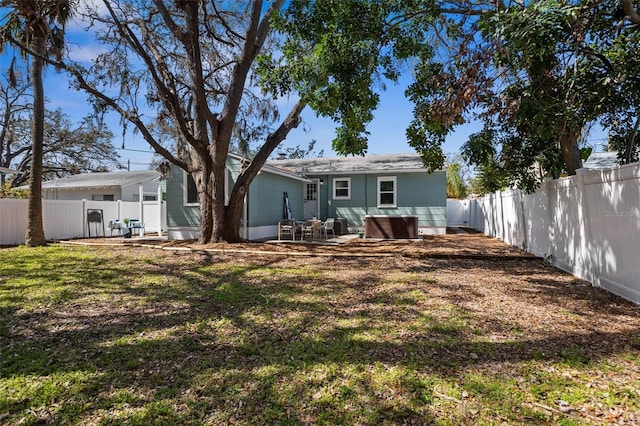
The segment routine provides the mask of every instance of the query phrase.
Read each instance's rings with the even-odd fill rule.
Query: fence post
[[[141,223],[144,223],[144,196],[143,187],[141,184],[139,187],[139,219]]]
[[[498,198],[500,206],[500,227],[498,231],[500,235],[498,237],[501,241],[505,242],[506,241],[505,236],[505,230],[504,209],[504,204],[503,191],[499,190],[497,193]]]
[[[529,247],[529,238],[527,234],[527,218],[525,210],[525,193],[519,189],[518,192],[520,201],[521,217],[522,241],[523,249],[528,252],[530,252]]]
[[[555,182],[550,178],[548,177],[544,179],[545,196],[546,200],[547,222],[549,230],[549,243],[548,252],[546,255],[548,259],[551,259],[551,261],[554,266],[556,265],[555,252],[555,248],[556,240],[555,242],[554,217],[554,213],[552,209],[551,190]]]
[[[585,241],[582,246],[582,250],[580,258],[582,263],[583,264],[578,266],[584,271],[586,276],[585,278],[593,284],[599,286],[599,284],[595,281],[599,279],[590,256],[591,250],[591,219],[586,198],[587,194],[586,193],[584,181],[584,174],[588,172],[588,169],[581,168],[576,170],[576,185],[579,196],[581,221],[581,225]]]
[[[83,238],[86,237],[87,237],[86,232],[87,228],[87,224],[86,219],[87,221],[86,208],[86,199],[82,199],[82,221],[83,225],[82,234]]]
[[[157,193],[158,207],[158,212],[157,216],[158,224],[158,237],[162,236],[162,202],[163,204],[162,195],[162,186],[160,185],[159,184]]]

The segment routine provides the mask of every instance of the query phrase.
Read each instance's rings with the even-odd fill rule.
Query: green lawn
[[[90,248],[53,245],[38,249],[16,248],[0,249],[0,423],[5,424],[357,424],[537,424],[640,423],[640,308],[550,268],[543,261],[500,261],[425,259],[397,256],[389,258],[342,258],[174,252],[139,248]]]

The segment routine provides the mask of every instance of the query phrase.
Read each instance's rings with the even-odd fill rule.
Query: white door
[[[318,217],[319,208],[318,189],[319,181],[315,180],[311,182],[306,184],[305,196],[304,197],[304,219]]]

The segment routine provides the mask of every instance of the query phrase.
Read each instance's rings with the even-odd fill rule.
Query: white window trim
[[[350,200],[351,198],[351,178],[349,177],[335,177],[337,178],[333,178],[332,195],[333,200]],[[336,182],[338,182],[339,181],[346,181],[347,183],[347,188],[348,195],[346,196],[336,196]]]
[[[185,171],[183,171],[183,205],[186,206],[199,206],[199,202],[191,203],[188,202],[188,184],[189,174]]]
[[[192,203],[188,203],[188,180],[189,174],[185,171],[183,171],[183,206],[199,206],[199,202]],[[225,172],[224,179],[225,177],[224,188],[225,206],[228,205],[231,190],[230,185],[230,177],[229,175],[230,171],[225,167]]]
[[[377,208],[397,208],[397,176],[377,176],[377,189],[376,187],[377,194]],[[381,185],[381,182],[386,182],[391,180],[393,183],[393,196],[394,204],[382,204],[381,199],[381,195],[382,193],[380,189]],[[391,193],[390,191],[386,191],[383,193]]]

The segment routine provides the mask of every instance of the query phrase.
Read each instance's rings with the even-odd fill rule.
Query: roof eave
[[[333,175],[349,175],[376,174],[391,174],[414,173],[428,173],[426,169],[422,168],[415,168],[413,169],[392,169],[384,170],[386,169],[370,170],[355,170],[351,171],[341,170],[334,171],[330,170],[318,171],[309,171],[301,172],[308,176]],[[445,171],[439,169],[433,172]]]
[[[108,185],[110,186],[100,185],[90,186],[84,185],[86,186],[53,186],[47,187],[43,186],[42,189],[45,190],[84,190],[105,189],[121,189],[122,185]]]

